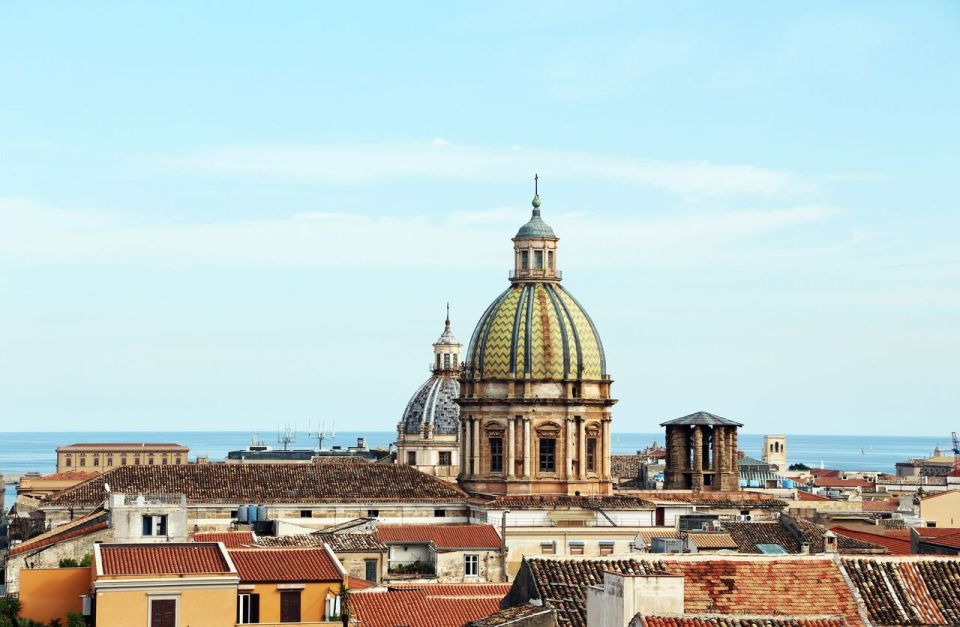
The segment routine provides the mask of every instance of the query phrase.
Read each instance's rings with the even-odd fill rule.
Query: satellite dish
[[[104,484],[104,488],[107,493],[110,493],[111,489],[109,484],[105,482]]]

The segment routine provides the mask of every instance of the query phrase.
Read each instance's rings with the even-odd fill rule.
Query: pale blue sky
[[[615,430],[655,431],[659,422],[703,408],[739,420],[752,432],[922,434],[941,436],[958,427],[960,331],[960,4],[952,2],[694,3],[251,3],[233,2],[0,2],[0,429],[263,429],[327,419],[346,429],[392,430],[409,396],[426,376],[431,344],[442,330],[444,302],[452,301],[454,329],[465,343],[481,311],[507,284],[512,235],[528,216],[532,173],[540,172],[544,217],[559,234],[564,284],[594,316],[616,384]]]

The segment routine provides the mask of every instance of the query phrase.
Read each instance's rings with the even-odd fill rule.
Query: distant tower
[[[787,464],[786,441],[786,435],[765,435],[764,440],[762,458],[767,463],[777,467],[777,470],[787,470]]]
[[[665,490],[689,489],[699,491],[739,491],[738,428],[744,425],[703,411],[660,424],[666,429],[666,447]]]
[[[448,304],[444,330],[441,336],[433,345],[432,377],[420,386],[408,403],[398,425],[398,462],[416,467],[423,472],[452,481],[459,473],[459,407],[456,401],[459,394],[460,354],[462,346],[452,332]]]

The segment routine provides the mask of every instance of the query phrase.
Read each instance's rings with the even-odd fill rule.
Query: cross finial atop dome
[[[446,305],[445,329],[449,330],[450,328],[450,306],[448,301]]]
[[[538,174],[535,174],[534,180],[535,182],[535,195],[532,201],[533,211],[533,216],[540,216],[540,212],[539,208],[541,204],[538,192]]]

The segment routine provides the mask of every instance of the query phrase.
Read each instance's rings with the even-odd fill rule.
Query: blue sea
[[[0,473],[17,475],[32,471],[50,473],[55,471],[55,450],[58,446],[80,442],[173,442],[189,447],[191,459],[199,455],[207,456],[211,461],[224,460],[227,451],[245,448],[250,444],[250,432],[0,432]],[[788,459],[790,463],[801,462],[811,466],[850,470],[856,469],[893,472],[895,463],[908,458],[929,456],[937,445],[948,450],[946,438],[927,437],[877,436],[788,435]],[[655,442],[663,444],[662,433],[614,433],[612,439],[613,452],[620,454],[632,453]],[[323,446],[338,445],[344,447],[355,445],[359,436],[365,437],[369,447],[387,446],[396,439],[396,432],[340,432],[334,440],[326,439]],[[760,457],[763,434],[740,434],[739,447],[750,456]],[[302,436],[289,447],[294,448],[315,447],[317,443]],[[15,497],[14,486],[6,486],[5,502],[9,508]],[[265,444],[280,448],[277,442],[264,437]]]

